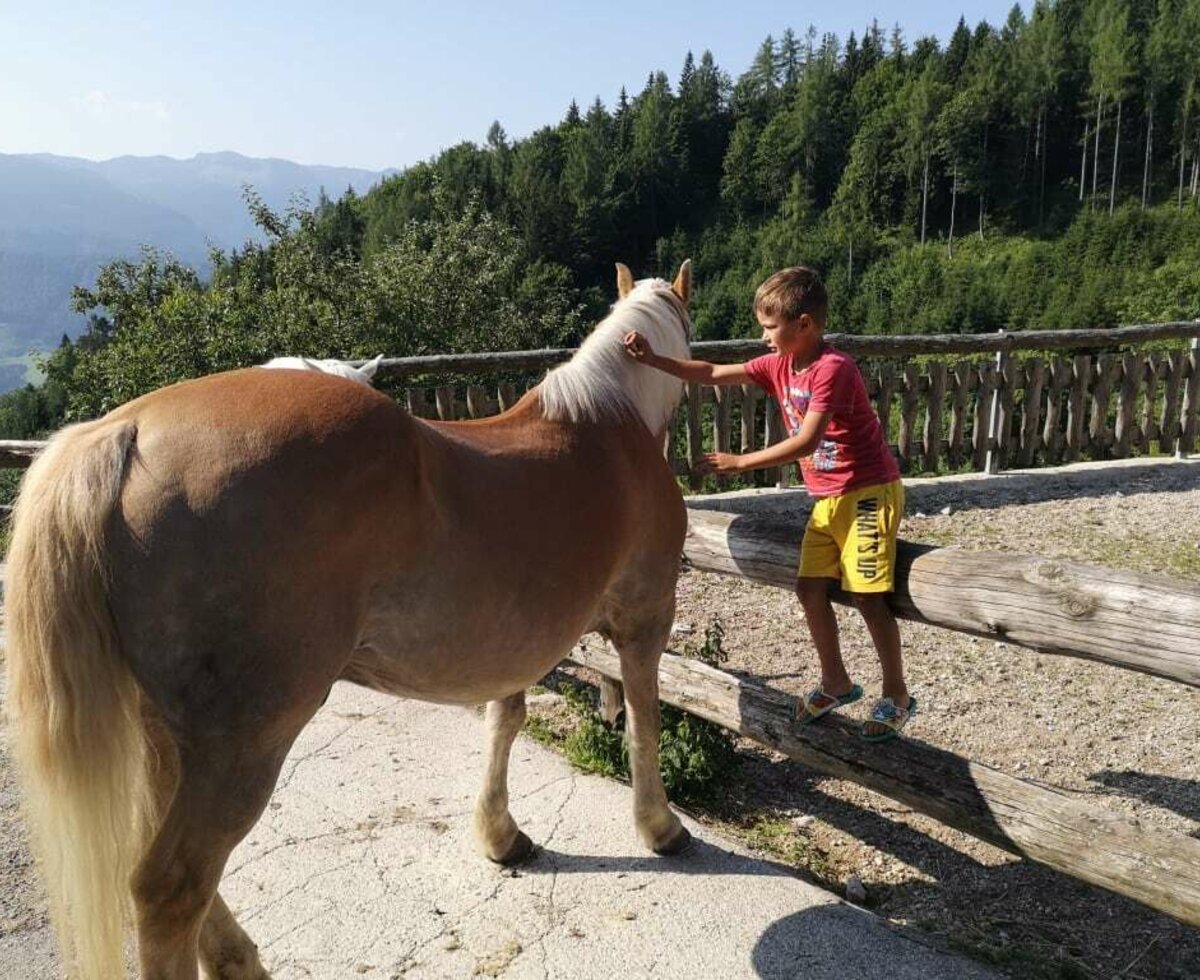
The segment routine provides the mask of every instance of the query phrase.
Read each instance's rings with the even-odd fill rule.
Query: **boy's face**
[[[794,319],[788,319],[781,316],[769,316],[758,310],[756,316],[763,331],[762,339],[773,351],[803,361],[809,359],[819,349],[822,339],[823,331],[809,314],[802,314]]]

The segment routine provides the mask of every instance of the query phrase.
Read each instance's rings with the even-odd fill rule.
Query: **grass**
[[[660,771],[669,796],[677,802],[705,806],[719,799],[730,778],[737,772],[738,762],[733,736],[722,727],[669,705],[663,705],[659,751]],[[593,687],[569,680],[558,686],[566,709],[565,715],[529,714],[525,729],[533,739],[562,752],[571,764],[582,771],[628,781],[631,775],[625,733],[602,722],[597,711],[598,695]],[[686,642],[682,653],[715,666],[728,657],[722,646],[724,629],[718,618],[709,624],[700,643]]]
[[[743,838],[748,845],[788,864],[811,874],[830,887],[837,889],[839,884],[834,880],[831,867],[823,851],[797,831],[790,820],[780,817],[772,811],[759,816],[752,817],[749,825],[742,830]]]

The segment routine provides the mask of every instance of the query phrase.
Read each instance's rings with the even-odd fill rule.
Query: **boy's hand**
[[[626,353],[636,361],[643,363],[651,364],[656,356],[649,341],[638,332],[634,331],[627,334],[623,340]]]
[[[701,475],[727,475],[742,472],[742,457],[736,454],[720,453],[710,453],[704,455],[695,466],[695,471]]]

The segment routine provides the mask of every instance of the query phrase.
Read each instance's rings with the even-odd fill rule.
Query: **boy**
[[[883,691],[860,735],[871,742],[896,738],[917,708],[904,680],[899,630],[885,595],[893,590],[897,529],[905,501],[899,472],[853,359],[824,342],[828,295],[816,271],[796,266],[775,273],[757,289],[753,307],[771,353],[737,366],[658,356],[641,334],[631,333],[623,341],[633,359],[690,382],[713,385],[755,383],[774,395],[781,408],[788,437],[776,445],[744,455],[711,453],[696,467],[701,473],[729,474],[800,461],[804,483],[815,501],[802,541],[796,590],[820,661],[821,683],[796,703],[794,720],[805,724],[862,697],[862,688],[849,677],[841,656],[837,622],[828,593],[831,578],[851,594],[869,630],[882,666]]]

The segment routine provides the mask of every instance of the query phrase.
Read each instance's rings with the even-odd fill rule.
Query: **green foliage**
[[[69,393],[68,416],[90,418],[146,392],[180,380],[258,363],[279,354],[348,358],[554,346],[578,337],[583,323],[582,307],[564,267],[530,257],[516,232],[483,207],[477,194],[457,208],[449,191],[436,186],[431,189],[428,218],[408,220],[388,241],[364,253],[355,240],[357,206],[352,199],[322,212],[293,211],[277,216],[251,196],[249,204],[271,243],[264,247],[251,244],[230,255],[213,251],[211,277],[207,283],[177,261],[147,248],[140,262],[116,261],[103,269],[94,289],[76,291],[76,309],[91,314],[91,325],[60,370],[48,369],[49,376]]]
[[[724,728],[664,703],[661,709],[662,725],[659,746],[661,774],[669,795],[678,802],[709,803],[716,799],[735,771],[738,761],[732,737]],[[563,751],[572,764],[585,771],[625,779],[630,777],[628,749],[623,731],[605,725],[599,717],[590,690],[580,685],[564,684],[561,691],[571,711],[579,720],[563,743]],[[721,644],[724,632],[720,620],[715,620],[706,628],[704,642],[700,646],[686,645],[684,653],[714,666],[727,658]]]

